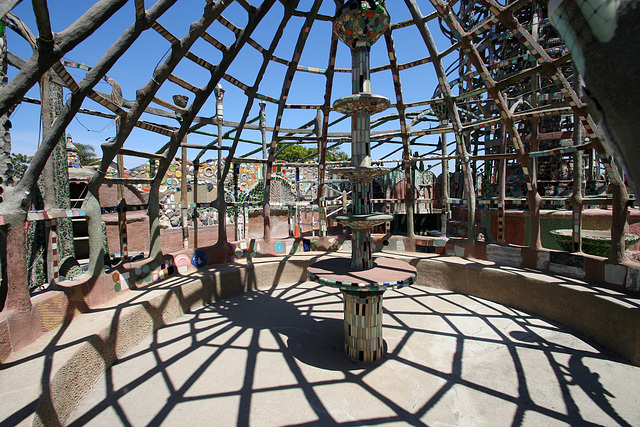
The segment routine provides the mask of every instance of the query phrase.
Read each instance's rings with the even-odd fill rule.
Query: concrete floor
[[[616,355],[558,325],[499,304],[472,297],[424,287],[410,287],[384,293],[384,333],[388,348],[386,358],[370,366],[348,360],[342,350],[342,301],[340,291],[308,282],[295,285],[281,285],[269,291],[253,292],[211,304],[163,328],[135,347],[100,378],[70,417],[70,425],[222,425],[280,426],[285,425],[437,425],[486,426],[519,425],[543,426],[564,425],[640,425],[640,368],[630,365]]]

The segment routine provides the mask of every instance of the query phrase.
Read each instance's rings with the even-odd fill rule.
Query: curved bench
[[[259,258],[232,264],[211,266],[185,276],[175,276],[146,288],[126,291],[107,304],[75,318],[69,323],[49,333],[30,346],[11,355],[0,368],[0,391],[3,404],[0,408],[0,423],[47,425],[62,424],[93,384],[107,368],[136,344],[159,328],[211,302],[247,291],[268,288],[278,283],[294,283],[307,280],[306,268],[326,253],[308,253],[281,258]],[[535,271],[503,266],[487,261],[401,252],[386,252],[384,256],[393,256],[407,260],[419,270],[416,285],[434,287],[474,295],[532,313],[566,325],[614,350],[635,364],[640,364],[640,299],[573,279],[551,276]],[[21,388],[9,387],[10,384],[21,384]]]

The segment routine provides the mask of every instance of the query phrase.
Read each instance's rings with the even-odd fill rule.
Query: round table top
[[[344,291],[359,292],[379,292],[412,284],[418,274],[416,268],[404,261],[390,258],[377,257],[373,259],[374,267],[367,270],[352,270],[350,258],[329,258],[318,261],[307,269],[307,273],[310,279],[325,285],[338,288]]]
[[[353,229],[358,230],[370,230],[375,226],[385,223],[385,222],[393,220],[393,215],[380,213],[360,214],[351,214],[347,213],[345,214],[339,214],[329,217],[336,221]]]

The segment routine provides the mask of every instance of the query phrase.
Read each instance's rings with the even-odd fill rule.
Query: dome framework
[[[317,203],[322,221],[326,221],[326,177],[332,165],[325,159],[328,147],[347,145],[352,136],[341,127],[342,115],[331,109],[334,101],[350,92],[337,93],[339,77],[352,69],[335,66],[339,57],[338,36],[324,32],[327,56],[313,63],[325,63],[325,69],[308,65],[302,60],[314,56],[310,35],[319,26],[332,23],[343,1],[220,0],[203,2],[203,15],[177,36],[170,28],[170,13],[184,3],[177,0],[134,1],[135,13],[129,16],[130,24],[98,61],[88,66],[82,79],[75,78],[70,70],[83,67],[64,58],[130,2],[122,0],[99,0],[73,24],[58,33],[52,30],[46,2],[33,2],[37,39],[12,13],[7,14],[8,26],[32,42],[33,54],[28,60],[10,59],[21,70],[0,89],[0,112],[4,120],[44,76],[69,90],[69,98],[44,133],[42,142],[23,178],[14,186],[5,186],[1,210],[7,229],[7,245],[16,249],[7,255],[18,263],[9,262],[7,306],[19,309],[30,306],[25,274],[24,224],[38,180],[65,130],[77,114],[87,113],[117,120],[116,136],[102,146],[102,162],[88,184],[89,192],[83,207],[88,215],[92,272],[104,271],[98,190],[103,185],[140,185],[149,186],[150,259],[163,256],[158,226],[160,181],[177,155],[187,158],[187,149],[197,151],[196,162],[214,152],[218,157],[217,178],[220,188],[237,161],[253,161],[265,163],[264,240],[271,240],[270,182],[279,143],[317,145],[318,189]],[[531,249],[541,249],[539,218],[544,192],[539,182],[541,167],[559,157],[573,158],[572,196],[564,198],[578,224],[585,204],[614,204],[611,261],[625,261],[623,224],[629,197],[619,170],[604,147],[600,131],[581,96],[581,88],[567,48],[550,23],[544,3],[531,2],[407,1],[389,3],[391,22],[380,40],[387,61],[371,68],[372,76],[391,76],[391,109],[372,118],[372,150],[391,145],[402,148],[382,155],[377,164],[392,161],[383,157],[401,151],[400,163],[408,188],[412,188],[412,168],[418,161],[434,165],[442,171],[443,232],[452,200],[467,207],[468,239],[475,242],[475,210],[479,202],[496,207],[502,219],[507,206],[526,203],[532,217],[528,239]],[[110,71],[145,33],[158,33],[168,51],[130,102]],[[601,164],[613,186],[613,198],[585,198],[583,152],[592,165]],[[124,155],[143,159],[155,165],[155,174],[148,178],[108,176],[107,170]],[[308,75],[323,78],[323,103],[291,103],[294,82]],[[406,73],[427,68],[435,78],[432,98],[404,100],[413,89],[403,84]],[[230,70],[248,48],[259,58],[254,82],[235,76]],[[159,150],[141,151],[130,137],[136,128],[163,136],[167,142]],[[414,41],[417,58],[401,64],[395,38],[408,29],[419,38]],[[508,164],[521,169],[524,198],[510,201],[505,187]],[[220,215],[217,247],[227,247],[225,192],[219,192],[215,205]],[[454,161],[463,186],[457,194],[449,194],[449,163]],[[409,237],[416,237],[413,226],[414,192],[408,190],[405,202]],[[226,91],[244,99],[244,106],[231,113],[222,109]],[[201,68],[207,78],[203,85],[180,73],[184,64]],[[186,140],[197,131],[208,131],[216,139],[201,145]],[[246,131],[262,135],[257,151],[246,147]],[[189,96],[185,106],[162,98],[170,92]],[[317,117],[295,127],[298,115],[310,109]],[[272,91],[274,63],[282,67],[275,96]],[[577,227],[573,235],[574,251],[581,251],[581,226]],[[273,38],[258,39],[266,22],[274,29]],[[104,80],[112,86],[112,93],[98,92],[95,85]],[[215,51],[215,61],[201,53],[203,43]],[[290,56],[279,56],[290,39],[295,34]],[[499,218],[497,242],[504,242],[504,225]],[[363,6],[385,5],[381,0],[365,0]],[[89,99],[100,105],[99,111],[87,109]],[[206,115],[213,102],[216,114]],[[261,151],[263,157],[255,160],[251,155]],[[394,13],[411,18],[394,20]],[[272,21],[274,9],[281,18]],[[452,138],[453,152],[446,139]],[[326,234],[326,222],[319,231]]]

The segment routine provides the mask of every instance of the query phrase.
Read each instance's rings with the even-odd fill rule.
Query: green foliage
[[[276,154],[275,160],[288,162],[292,163],[304,161],[305,158],[314,154],[316,150],[311,149],[297,144],[293,144],[286,146],[286,148],[284,144],[276,144]]]
[[[349,156],[338,147],[328,148],[326,155],[326,160],[329,161],[346,161],[350,160]]]
[[[28,167],[32,159],[32,156],[28,156],[24,154],[18,153],[11,153],[11,163],[13,166],[13,176],[14,182],[18,182],[22,178]]]
[[[284,148],[284,144],[277,144],[276,149],[277,154],[275,160],[278,160],[292,163],[308,161],[318,161],[317,149],[313,148],[307,148],[301,145],[295,144],[288,145]],[[349,160],[349,156],[337,147],[327,149],[326,160],[329,161],[345,161]]]
[[[94,147],[88,144],[74,143],[76,148],[79,161],[82,166],[91,166],[96,164],[100,161],[96,156]]]

